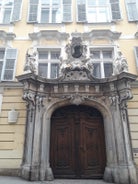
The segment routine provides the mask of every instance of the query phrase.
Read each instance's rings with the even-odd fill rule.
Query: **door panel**
[[[80,106],[70,105],[72,106],[67,106],[59,109],[54,112],[51,119],[51,139],[50,160],[51,166],[53,170],[54,176],[60,178],[101,178],[104,172],[106,161],[105,153],[104,130],[102,117],[99,111],[93,108],[85,106]]]
[[[60,118],[53,119],[54,123],[52,123],[52,127],[51,146],[51,164],[53,167],[53,172],[57,175],[59,176],[64,174],[66,177],[66,173],[67,175],[71,175],[71,177],[74,177],[75,175],[75,168],[74,164],[75,160],[74,153],[74,136],[72,124],[73,120],[72,122],[71,119],[65,118],[64,121]]]

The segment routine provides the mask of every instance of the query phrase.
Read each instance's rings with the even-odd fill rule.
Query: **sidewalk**
[[[19,177],[14,177],[4,176],[0,176],[0,184],[107,184],[106,182],[105,182],[101,180],[68,180],[62,179],[64,180],[58,179],[57,179],[53,181],[36,181],[38,182],[28,181],[24,180]],[[112,183],[108,183],[109,184],[110,184]]]

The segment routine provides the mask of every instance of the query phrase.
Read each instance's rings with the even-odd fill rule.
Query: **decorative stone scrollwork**
[[[118,48],[117,56],[114,61],[113,64],[113,75],[117,75],[121,73],[122,72],[128,72],[128,66],[126,58],[125,58],[122,53]]]
[[[38,95],[36,97],[36,108],[37,106],[40,111],[41,107],[43,107],[44,106],[43,101],[43,97]]]
[[[84,69],[89,71],[92,75],[94,67],[93,66],[92,58],[89,54],[88,52],[87,45],[84,45],[82,42],[82,41],[81,37],[73,37],[70,43],[67,44],[65,50],[65,56],[61,57],[60,58],[60,73],[61,77],[67,71],[73,71],[78,70],[83,71]]]
[[[130,90],[126,90],[124,93],[120,94],[120,101],[119,99],[120,108],[122,116],[123,121],[126,122],[127,120],[127,100],[133,99],[131,98],[133,97],[131,91]]]
[[[65,76],[64,80],[68,81],[75,80],[90,80],[87,75],[86,71],[68,71],[65,75]]]
[[[30,92],[25,92],[23,96],[23,100],[27,101],[29,105],[30,101],[33,105],[34,107],[35,105],[35,94],[34,94]]]
[[[111,96],[109,97],[110,103],[111,106],[117,106],[115,105],[119,104],[119,96]]]
[[[119,101],[120,105],[123,101],[126,101],[132,99],[133,96],[130,90],[126,90],[125,92],[121,93],[120,92],[120,97]]]
[[[28,49],[26,55],[26,63],[24,69],[25,73],[31,73],[31,72],[37,75],[38,75],[38,52],[36,48],[32,48],[32,47]]]
[[[62,98],[69,99],[71,103],[72,104],[79,105],[83,103],[88,97],[84,95],[81,95],[77,93],[76,94],[66,95],[62,96]]]

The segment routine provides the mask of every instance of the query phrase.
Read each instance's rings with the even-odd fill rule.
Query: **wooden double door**
[[[51,119],[51,130],[50,153],[50,162],[53,173],[55,178],[102,178],[104,171],[106,162],[105,145],[104,131],[102,115],[94,108],[86,106],[81,106],[69,105],[71,106],[66,106],[59,109],[54,112]]]

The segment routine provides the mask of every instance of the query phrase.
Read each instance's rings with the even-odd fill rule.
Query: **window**
[[[96,23],[101,22],[110,22],[114,20],[115,21],[119,19],[121,19],[120,9],[119,4],[119,0],[93,0],[95,1],[87,0],[77,0],[77,21],[80,22]]]
[[[21,8],[22,0],[0,0],[0,23],[3,24],[8,24],[12,22],[18,21],[20,18],[21,12]]]
[[[136,0],[126,0],[126,6],[128,18],[129,21],[138,21],[138,1]]]
[[[96,78],[103,78],[112,76],[113,70],[113,62],[114,56],[113,52],[114,54],[113,48],[91,48],[90,51],[90,53],[92,57],[94,65],[94,69],[93,74]]]
[[[72,20],[72,16],[71,9],[72,11],[71,4],[71,0],[30,0],[29,10],[28,21],[28,22],[33,23],[35,22],[40,23],[54,23],[71,22]]]
[[[138,46],[136,47],[134,47],[135,56],[136,60],[136,65],[138,69]]]
[[[57,78],[59,75],[59,62],[60,50],[52,50],[38,49],[39,57],[39,63],[38,72],[40,76],[48,78]]]
[[[0,76],[2,81],[10,81],[14,79],[15,72],[15,68],[17,57],[17,49],[5,48],[0,48]]]

